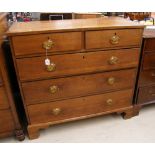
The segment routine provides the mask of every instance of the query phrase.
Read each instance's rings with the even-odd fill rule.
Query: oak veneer
[[[36,105],[32,105],[28,106],[28,113],[30,117],[30,122],[33,124],[51,122],[53,122],[54,125],[54,121],[63,120],[71,118],[75,118],[77,117],[91,115],[104,112],[107,111],[119,109],[131,106],[131,98],[132,92],[131,88],[129,91],[127,88],[127,90],[112,92],[113,93],[108,93],[90,96],[83,97],[66,100],[53,102],[49,103],[45,103]],[[52,111],[53,109],[57,108],[58,106],[61,110],[61,111],[60,115],[55,116]],[[112,104],[107,103],[110,98],[114,101],[113,102]]]
[[[27,116],[28,124],[27,128],[30,140],[39,137],[39,130],[46,128],[54,124],[87,118],[115,112],[121,114],[126,118],[130,118],[138,114],[138,110],[134,107],[132,102],[139,59],[142,34],[144,26],[138,24],[121,18],[110,18],[106,19],[102,18],[96,19],[83,19],[79,20],[51,21],[41,22],[41,21],[25,23],[15,23],[8,31],[8,35],[10,39],[12,47],[12,54],[24,105]],[[54,45],[48,51],[48,57],[53,65],[55,66],[52,70],[46,69],[51,66],[45,66],[45,50],[42,43],[46,41],[50,42],[53,41]]]
[[[29,37],[23,36],[16,36],[12,38],[15,54],[15,55],[19,56],[20,55],[25,55],[34,54],[45,53],[45,51],[43,47],[42,48],[42,43],[49,38],[54,42],[54,47],[48,52],[58,52],[62,53],[62,51],[68,51],[81,50],[82,48],[82,33],[80,32],[69,32],[65,33],[65,32],[63,33],[58,33],[46,34],[30,35]],[[25,45],[26,43],[26,47]]]
[[[128,28],[132,29],[136,28],[139,31],[138,29],[140,29],[145,26],[136,23],[132,23],[134,22],[130,21],[117,17],[110,17],[108,18],[103,18],[89,19],[85,19],[67,20],[49,21],[39,21],[29,22],[25,23],[21,22],[14,23],[10,28],[7,33],[8,36],[15,36],[37,34],[41,34],[57,32],[68,32],[81,31],[96,30],[123,29],[128,29]]]
[[[115,91],[117,90],[131,88],[133,85],[135,81],[135,74],[136,70],[134,69],[128,69],[130,70],[125,70],[110,72],[102,73],[98,73],[86,75],[82,75],[69,77],[54,79],[47,80],[37,81],[22,83],[22,87],[24,96],[24,99],[27,105],[32,104],[37,104],[41,102],[46,102],[55,100],[59,100],[84,96],[101,93],[109,91]],[[57,86],[58,88],[57,93],[54,94],[50,93],[50,87],[52,87],[53,86]],[[109,81],[114,78],[114,81],[111,85]],[[128,77],[130,77],[130,81],[129,82]]]
[[[56,68],[54,72],[47,72],[47,70],[45,64],[44,65],[45,56],[17,59],[16,62],[20,81],[27,81],[45,78],[64,77],[62,76],[72,75],[102,71],[107,71],[120,69],[133,68],[137,66],[138,65],[139,55],[139,49],[137,48],[133,48],[131,49],[124,49],[116,50],[92,52],[86,52],[73,54],[55,55],[49,56],[49,57],[56,66]],[[110,60],[112,56],[114,56],[118,58],[118,60],[117,64],[113,65],[109,63]]]
[[[117,46],[121,48],[123,47],[132,46],[130,47],[138,46],[136,47],[140,46],[141,42],[141,38],[140,40],[143,31],[141,30],[143,29],[129,29],[123,30],[125,29],[120,30],[116,29],[117,30],[112,30],[94,31],[90,31],[86,32],[86,49],[91,49],[104,48],[113,47],[117,47]],[[119,40],[119,44],[111,44],[109,40],[106,38],[111,38],[114,34],[118,35],[121,39]],[[126,37],[127,36],[129,37]]]

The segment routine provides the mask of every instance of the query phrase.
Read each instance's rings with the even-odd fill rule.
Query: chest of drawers
[[[137,105],[141,106],[146,105],[151,103],[155,103],[155,62],[155,31],[153,30],[145,29],[143,36],[143,43],[141,57],[141,61],[139,71],[138,81],[137,90],[137,95],[136,99]]]
[[[130,22],[120,18],[116,18],[104,19],[100,18],[98,19],[94,19],[58,21],[49,22],[49,21],[22,23],[16,23],[9,29],[8,33],[12,46],[12,53],[13,57],[19,84],[28,121],[28,131],[30,139],[38,138],[39,134],[39,130],[54,124],[92,117],[115,112],[123,114],[125,119],[136,115],[132,103],[135,81],[139,60],[141,41],[143,30],[143,26]],[[50,63],[45,65],[45,60],[50,59]]]
[[[0,13],[0,138],[1,138],[14,135],[18,138],[16,139],[22,140],[24,139],[24,135],[23,132],[18,116],[16,108],[14,99],[13,94],[10,83],[10,79],[8,75],[8,70],[6,64],[5,55],[4,57],[4,52],[1,47],[3,41],[4,33],[6,32],[7,28],[6,13]]]

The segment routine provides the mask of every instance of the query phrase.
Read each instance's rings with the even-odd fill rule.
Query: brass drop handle
[[[108,60],[110,61],[108,61],[110,65],[113,65],[118,63],[118,57],[114,56],[113,56]]]
[[[111,99],[109,99],[106,101],[107,105],[112,105],[113,104],[113,100]]]
[[[59,89],[58,86],[54,85],[52,86],[50,86],[49,90],[51,94],[52,94],[56,93]]]
[[[110,77],[109,79],[108,77],[108,83],[109,85],[113,85],[115,82],[115,78],[114,77]]]
[[[43,48],[47,50],[51,49],[54,45],[54,42],[50,39],[46,40],[48,41],[43,42]]]
[[[61,109],[59,108],[56,108],[52,109],[52,114],[55,115],[59,115],[61,113]]]
[[[115,34],[115,35],[112,36],[110,40],[110,43],[114,45],[117,45],[119,43],[120,37],[119,36]]]
[[[50,65],[46,65],[47,71],[50,72],[55,71],[56,67],[56,64],[52,63]]]

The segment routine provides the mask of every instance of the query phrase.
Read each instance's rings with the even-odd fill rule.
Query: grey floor
[[[54,143],[68,143],[66,142],[75,143],[81,143],[79,142],[88,143],[107,143],[116,142],[114,143],[121,142],[155,142],[155,105],[150,105],[145,107],[140,111],[140,115],[127,120],[123,120],[120,116],[115,114],[89,119],[58,125],[53,126],[45,130],[42,130],[39,138],[35,140],[28,140],[28,138],[27,137],[23,143],[36,143],[40,142],[47,143],[49,142]],[[8,143],[8,142],[12,143],[19,142],[13,138],[8,138],[6,139],[0,140],[0,143]]]

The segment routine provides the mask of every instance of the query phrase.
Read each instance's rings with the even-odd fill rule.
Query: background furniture
[[[76,19],[81,19],[94,18],[98,18],[103,16],[102,13],[73,13],[73,18]]]
[[[120,113],[126,118],[129,118],[137,114],[132,104],[135,82],[140,51],[143,28],[144,27],[121,18],[116,18],[112,18],[104,19],[100,18],[92,19],[70,20],[61,20],[50,22],[28,22],[25,27],[25,23],[14,23],[7,33],[11,41],[13,58],[20,89],[27,117],[29,138],[32,139],[39,137],[39,130],[54,124],[76,120],[102,115],[115,112]],[[18,29],[20,26],[20,32]]]
[[[143,41],[141,59],[139,71],[138,81],[136,95],[136,101],[137,105],[141,106],[153,103],[155,103],[155,30],[153,30],[145,29],[143,36]]]
[[[132,20],[139,20],[137,21],[144,20],[146,18],[152,17],[151,16],[151,12],[125,12],[124,15],[125,18],[129,17],[131,21]]]
[[[22,140],[25,138],[24,135],[20,122],[18,118],[18,114],[17,113],[14,99],[11,86],[10,84],[10,80],[8,76],[8,72],[6,63],[5,58],[4,52],[1,47],[2,43],[4,40],[4,33],[6,32],[7,28],[7,26],[6,13],[0,13],[0,137],[5,137],[13,135],[15,135],[18,140]]]
[[[65,19],[72,19],[72,13],[60,13],[62,12],[58,13],[46,12],[48,13],[40,13],[40,20],[51,20],[51,17],[50,16],[54,17],[52,19],[52,20],[56,20]]]

